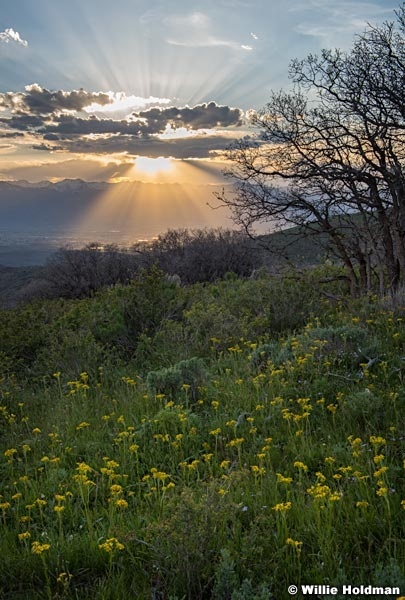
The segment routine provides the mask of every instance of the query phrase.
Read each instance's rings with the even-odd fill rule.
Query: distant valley
[[[26,266],[43,264],[49,255],[58,248],[67,244],[78,247],[90,241],[113,242],[123,246],[132,244],[140,239],[150,239],[170,228],[230,227],[232,224],[226,209],[213,210],[212,206],[219,205],[213,193],[221,191],[222,185],[201,185],[161,184],[137,182],[114,183],[98,182],[88,182],[78,179],[66,179],[55,183],[47,181],[36,183],[24,181],[0,181],[0,265],[11,266]]]

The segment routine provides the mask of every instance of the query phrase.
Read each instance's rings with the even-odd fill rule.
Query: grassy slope
[[[401,315],[388,313],[375,302],[344,300],[343,306],[329,306],[314,279],[301,283],[291,280],[229,281],[182,290],[153,275],[148,281],[100,294],[88,301],[43,304],[1,314],[2,351],[2,364],[0,424],[2,434],[0,507],[2,519],[0,588],[4,598],[87,598],[114,599],[162,597],[168,598],[256,600],[288,598],[287,585],[300,583],[398,585],[405,589],[401,567],[405,562],[403,517],[405,508],[403,446],[405,392],[403,385],[405,332]],[[185,385],[163,372],[163,389],[147,387],[147,371],[193,356],[203,356],[206,367],[193,394],[193,366]]]

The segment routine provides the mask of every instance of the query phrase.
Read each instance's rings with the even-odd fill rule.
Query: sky
[[[367,22],[374,24],[393,19],[397,4],[387,0],[203,0],[4,0],[0,14],[0,180],[56,181],[66,178],[80,178],[87,181],[214,184],[222,180],[223,152],[234,140],[249,133],[248,112],[264,107],[271,90],[289,87],[288,64],[294,58],[303,58],[324,48],[349,48],[355,34],[363,31]]]

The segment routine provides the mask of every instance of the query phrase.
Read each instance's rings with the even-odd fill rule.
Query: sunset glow
[[[160,157],[156,158],[142,157],[138,157],[136,160],[136,169],[143,173],[150,175],[157,175],[160,173],[166,173],[173,169],[173,162],[168,158]]]
[[[289,0],[277,6],[262,0],[211,0],[193,3],[177,0],[172,3],[122,0],[112,3],[107,0],[70,1],[24,0],[24,10],[15,2],[3,3],[0,25],[0,180],[32,183],[60,181],[64,179],[114,184],[137,183],[165,186],[206,186],[197,193],[206,207],[213,200],[212,187],[227,184],[222,175],[224,151],[239,138],[255,135],[249,124],[249,113],[263,108],[272,90],[290,85],[287,66],[292,59],[319,52],[326,45],[348,48],[357,32],[368,22],[379,22],[392,17],[395,7],[386,0],[359,2],[352,0],[333,0],[301,2]],[[218,211],[215,215],[215,224],[226,225],[229,219]],[[206,226],[209,220],[204,209],[201,227]],[[139,221],[149,222],[149,215],[139,216]],[[196,223],[190,204],[190,223]],[[174,187],[168,187],[166,195],[174,193]]]

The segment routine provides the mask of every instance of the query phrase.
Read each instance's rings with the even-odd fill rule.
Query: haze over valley
[[[190,184],[186,187],[178,183],[163,184],[139,182],[122,183],[86,182],[80,179],[67,179],[54,183],[44,181],[32,184],[26,181],[0,181],[0,265],[15,266],[43,264],[52,252],[62,246],[82,247],[86,242],[116,243],[121,246],[128,246],[140,240],[149,240],[168,229],[179,228],[229,227],[232,223],[226,208],[212,209],[220,204],[213,192],[220,192],[223,186],[217,185]]]

